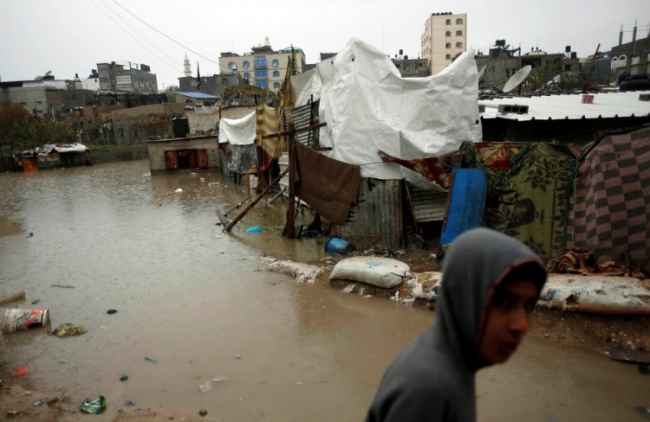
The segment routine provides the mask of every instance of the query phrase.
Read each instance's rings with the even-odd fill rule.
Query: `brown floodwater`
[[[75,403],[102,395],[108,400],[105,414],[81,419],[108,422],[122,409],[142,408],[196,415],[201,408],[209,411],[206,420],[237,421],[361,421],[386,365],[415,337],[436,319],[434,313],[385,300],[346,294],[322,285],[298,284],[285,275],[263,271],[262,255],[312,263],[324,257],[324,238],[289,240],[281,235],[287,203],[281,199],[270,205],[263,198],[229,235],[217,224],[216,209],[228,211],[251,195],[242,187],[222,180],[218,171],[151,176],[146,160],[40,172],[36,174],[0,174],[0,297],[24,289],[27,299],[18,306],[50,309],[53,328],[63,323],[81,324],[89,332],[77,337],[59,338],[47,335],[45,328],[5,335],[1,347],[0,377],[4,378],[19,365],[27,365],[31,372],[19,379],[27,389],[65,391]],[[635,407],[650,407],[650,376],[640,374],[636,366],[614,362],[595,354],[528,338],[511,363],[479,372],[477,390],[480,421],[649,420]],[[246,228],[259,225],[262,233],[247,233]],[[298,221],[309,223],[308,211]]]

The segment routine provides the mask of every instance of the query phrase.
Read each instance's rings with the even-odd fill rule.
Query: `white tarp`
[[[222,118],[219,123],[219,143],[224,143],[228,142],[232,145],[249,145],[254,143],[256,135],[256,115],[254,111],[240,119],[230,119]]]
[[[377,151],[382,150],[393,156],[408,159],[439,156],[457,150],[463,141],[479,142],[482,137],[478,107],[478,72],[472,51],[465,52],[439,74],[424,78],[402,78],[391,60],[382,52],[358,39],[352,39],[337,55],[318,64],[316,68],[302,75],[292,77],[292,84],[297,106],[305,104],[312,95],[315,100],[320,98],[319,119],[327,125],[320,129],[320,145],[331,148],[330,157],[347,163],[361,165],[361,176],[383,179],[401,179],[413,173],[399,165],[382,163]]]
[[[70,143],[64,144],[59,143],[55,144],[45,144],[40,152],[42,154],[47,154],[54,151],[61,153],[76,152],[85,152],[87,148],[86,146],[80,143]]]

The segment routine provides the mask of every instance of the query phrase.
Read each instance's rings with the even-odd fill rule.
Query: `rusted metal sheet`
[[[395,250],[403,247],[404,242],[403,235],[402,200],[402,180],[397,180],[361,179],[359,190],[359,203],[352,206],[347,223],[340,227],[340,236],[353,243],[359,248],[386,248],[390,250]]]
[[[413,208],[413,213],[416,220],[419,223],[438,221],[444,221],[447,197],[447,192],[441,192],[432,187],[431,189],[424,189],[412,184],[408,184],[409,191]]]
[[[168,170],[175,170],[178,168],[177,151],[165,151],[165,168]]]
[[[198,168],[203,169],[207,169],[208,167],[208,154],[207,149],[197,149],[197,154]]]

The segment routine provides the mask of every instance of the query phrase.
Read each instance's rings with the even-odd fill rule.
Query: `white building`
[[[421,57],[429,60],[431,74],[437,74],[447,66],[459,55],[467,49],[467,14],[453,14],[449,12],[434,13],[425,21],[425,28],[421,38]]]

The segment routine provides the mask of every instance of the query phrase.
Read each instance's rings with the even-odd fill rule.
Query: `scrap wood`
[[[227,232],[248,213],[259,200],[275,185],[280,181],[282,177],[288,173],[290,167],[288,167],[282,171],[276,179],[272,182],[243,210],[232,219],[226,226],[222,231]]]

